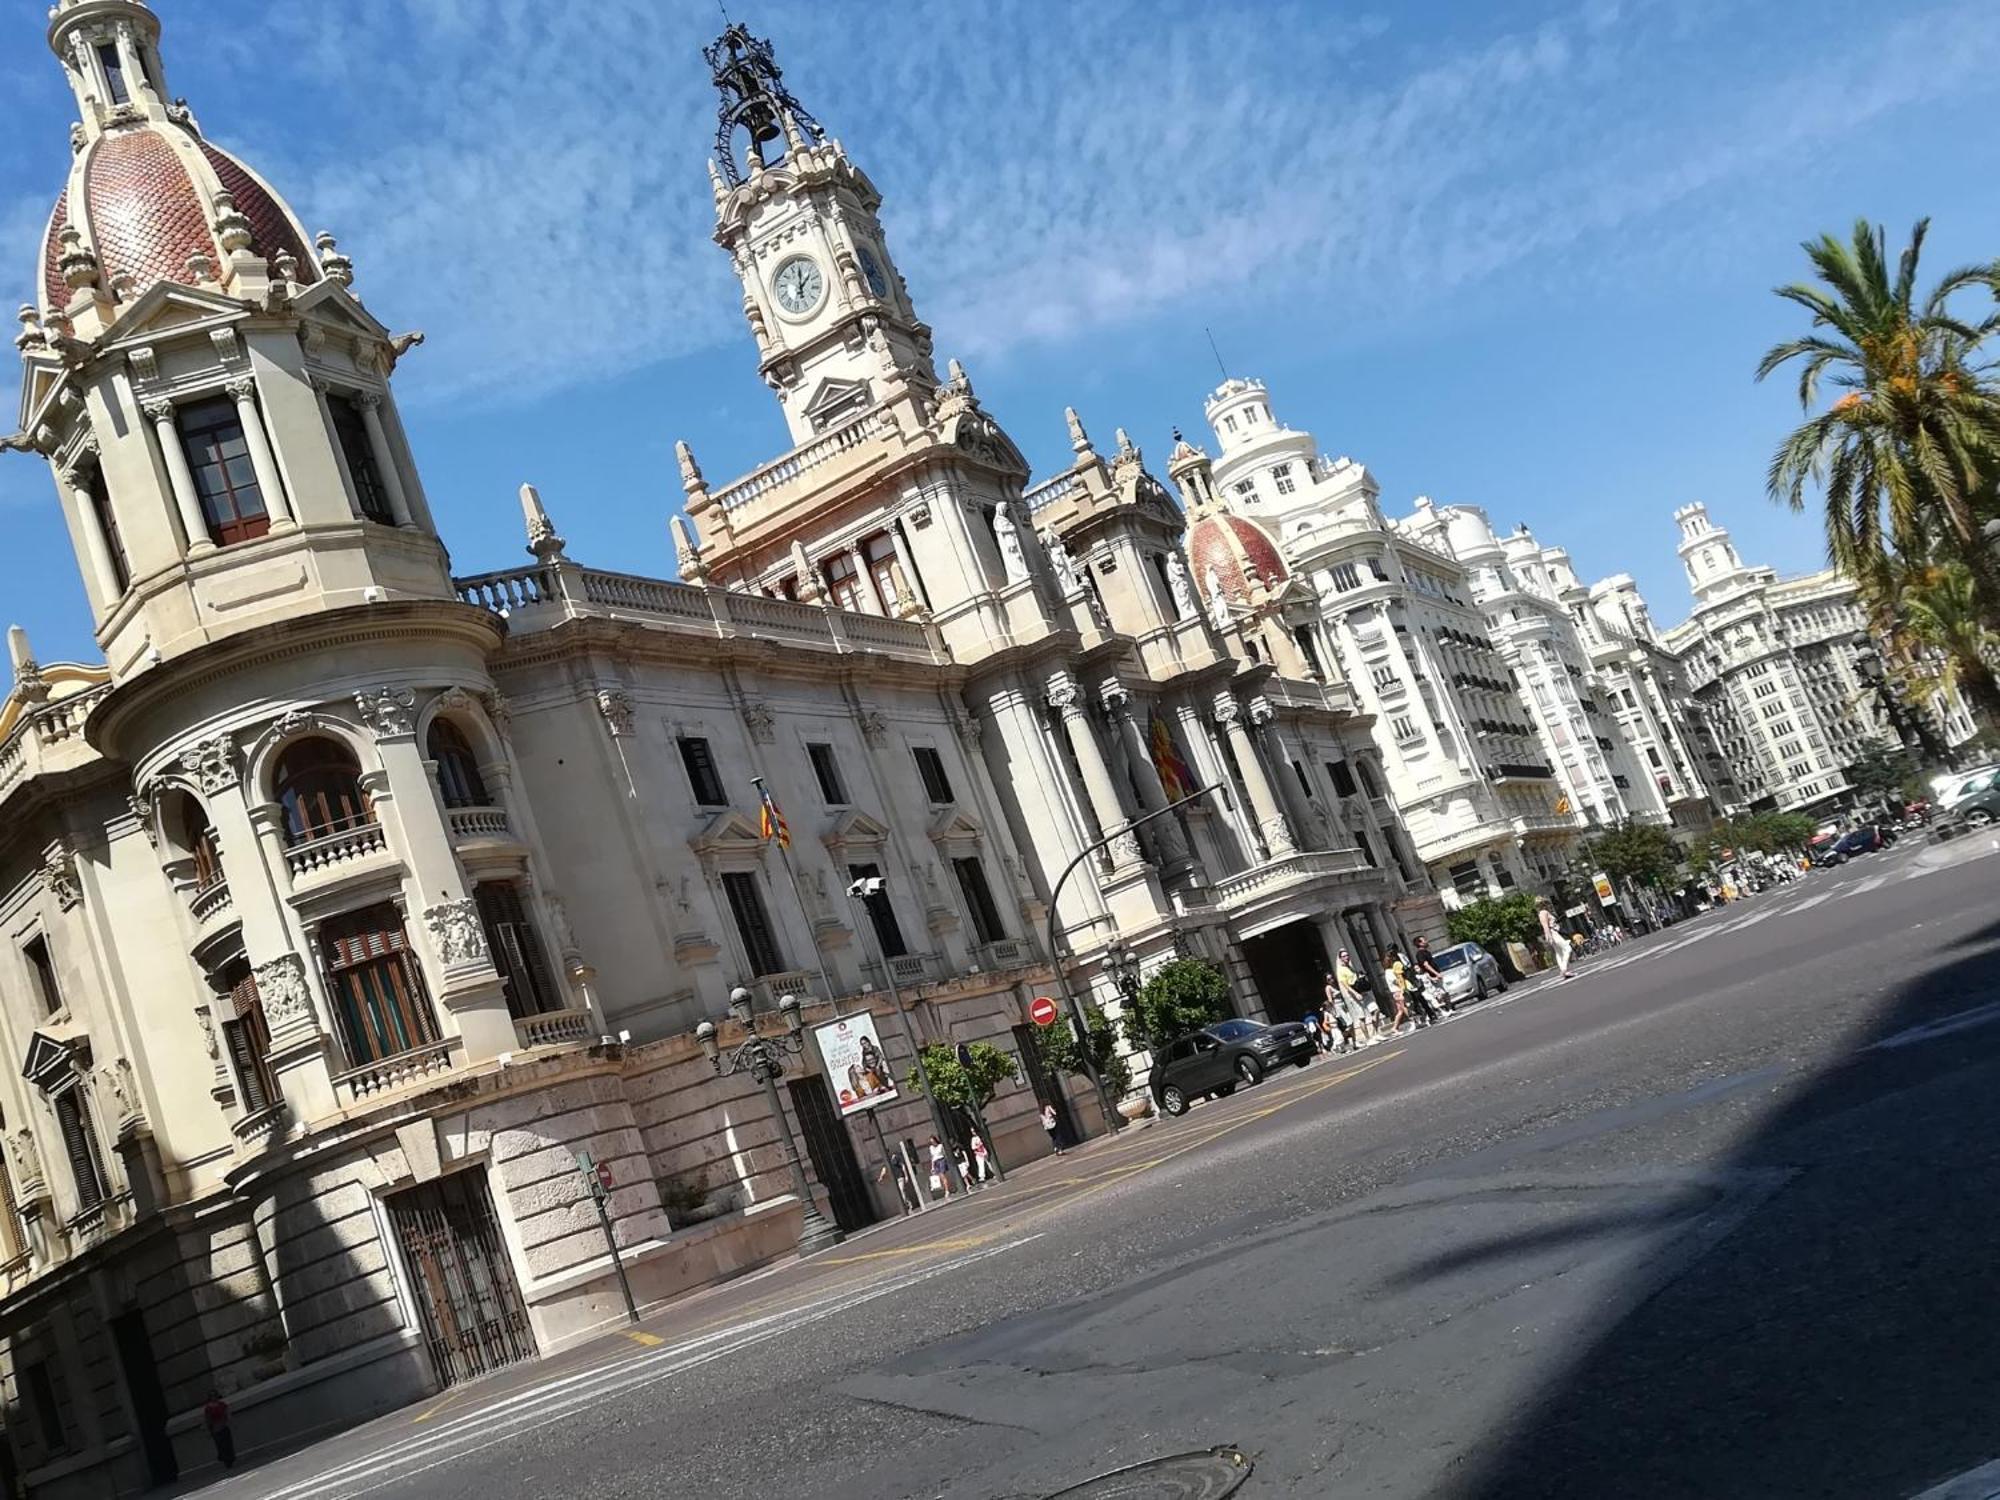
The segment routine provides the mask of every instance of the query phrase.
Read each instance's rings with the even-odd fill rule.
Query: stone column
[[[362,781],[406,868],[413,915],[421,914],[421,930],[410,935],[424,955],[433,996],[463,1040],[465,1062],[485,1061],[518,1045],[501,978],[488,950],[477,908],[453,849],[443,813],[414,731],[414,692],[386,687],[356,695],[360,716],[373,732],[381,769],[366,773]]]
[[[1116,676],[1105,678],[1098,693],[1119,735],[1144,814],[1164,809],[1169,803],[1144,736],[1133,715],[1131,694]],[[1184,836],[1171,813],[1145,826],[1160,860],[1163,877],[1171,884],[1181,884],[1193,873],[1193,865]]]
[[[920,611],[926,608],[920,588],[916,566],[900,521],[893,519],[888,529],[904,585],[916,610]],[[903,616],[900,598],[892,613]]]
[[[360,409],[374,463],[386,492],[395,524],[400,527],[413,527],[414,522],[401,474],[380,416],[381,396],[374,392],[362,392],[353,398]]]
[[[1276,721],[1275,709],[1261,696],[1253,699],[1249,707],[1249,716],[1272,755],[1272,773],[1277,779],[1281,799],[1301,848],[1315,844],[1314,832],[1319,826],[1319,818],[1292,768],[1294,758]]]
[[[253,471],[273,526],[292,524],[294,520],[273,456],[256,397],[256,381],[246,376],[230,382],[225,389],[234,404],[244,435]]]
[[[115,606],[124,593],[113,563],[108,539],[104,534],[91,492],[75,470],[63,470],[63,479],[71,490],[91,571],[105,602],[106,612]]]
[[[1085,781],[1085,791],[1102,829],[1109,833],[1129,820],[1099,743],[1083,709],[1080,689],[1066,669],[1051,674],[1047,681],[1048,702],[1059,711]],[[1115,871],[1143,863],[1136,836],[1128,831],[1113,837],[1107,846]]]
[[[115,30],[115,46],[126,81],[129,98],[136,103],[142,89],[150,89],[150,81],[140,59],[131,26],[121,22]]]
[[[191,471],[179,438],[173,402],[163,399],[145,402],[144,413],[154,426],[163,461],[167,469],[172,493],[187,541],[190,555],[214,550]]]
[[[1260,834],[1269,858],[1278,859],[1296,852],[1296,845],[1248,729],[1242,708],[1232,693],[1222,692],[1215,698],[1215,715],[1227,735],[1243,778]]]

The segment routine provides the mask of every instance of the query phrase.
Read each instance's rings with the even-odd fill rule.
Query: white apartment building
[[[1689,619],[1663,634],[1662,643],[1680,662],[1744,807],[1786,810],[1813,809],[1849,790],[1844,770],[1873,744],[1896,745],[1899,739],[1868,673],[1881,665],[1854,583],[1831,568],[1789,580],[1741,560],[1726,530],[1713,524],[1701,502],[1674,512],[1680,535],[1678,550],[1697,603]],[[1947,743],[1969,738],[1973,727],[1961,704],[1949,703],[1940,717]]]
[[[1264,566],[1311,585],[1322,636],[1355,694],[1357,708],[1373,717],[1373,732],[1392,795],[1430,881],[1449,905],[1497,894],[1554,874],[1581,821],[1560,807],[1564,789],[1514,686],[1464,568],[1448,551],[1398,528],[1383,516],[1373,475],[1351,458],[1322,458],[1312,434],[1287,428],[1272,416],[1266,386],[1255,380],[1228,379],[1206,399],[1206,418],[1220,448],[1212,469],[1215,493],[1232,535],[1251,530],[1271,553]],[[1228,579],[1205,563],[1200,525],[1189,534],[1196,583],[1211,602],[1228,594]]]

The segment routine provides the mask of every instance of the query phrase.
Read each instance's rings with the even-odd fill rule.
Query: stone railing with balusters
[[[301,843],[287,850],[287,860],[294,878],[316,874],[385,851],[387,846],[384,831],[378,823],[369,822]]]
[[[517,1018],[515,1024],[517,1037],[523,1048],[580,1043],[592,1039],[592,1021],[588,1010],[576,1008]]]
[[[768,640],[842,652],[885,652],[935,662],[949,657],[934,629],[922,621],[899,619],[740,592],[706,588],[675,582],[560,563],[454,580],[459,599],[510,618],[543,606],[557,613],[552,617],[629,616],[683,623],[708,636]]]
[[[1024,492],[1022,501],[1031,516],[1073,492],[1082,484],[1081,476],[1073,472],[1058,475]]]
[[[1365,859],[1358,849],[1301,852],[1271,860],[1213,881],[1212,890],[1215,902],[1224,907],[1303,881],[1329,875],[1358,872],[1367,868]]]
[[[975,951],[975,957],[981,967],[987,969],[1003,969],[1021,967],[1034,961],[1032,951],[1028,943],[1021,939],[1013,938],[1003,938],[980,946]]]
[[[759,1009],[776,1009],[781,999],[788,995],[797,997],[804,1003],[809,1003],[815,998],[812,989],[813,975],[806,971],[790,971],[761,976],[754,984],[760,1002]]]
[[[254,1154],[268,1145],[285,1130],[287,1122],[286,1104],[281,1100],[262,1109],[246,1113],[231,1123],[232,1134],[245,1154]]]
[[[448,826],[454,839],[508,839],[511,835],[509,820],[505,809],[495,806],[472,806],[447,809]]]
[[[111,689],[106,683],[27,710],[0,749],[0,798],[43,771],[68,767],[95,756],[81,734],[89,713]]]
[[[461,1043],[456,1037],[422,1045],[339,1074],[332,1080],[340,1097],[357,1102],[449,1072],[453,1064],[451,1056]]]
[[[887,407],[878,407],[852,422],[835,429],[712,493],[713,502],[724,511],[736,510],[778,490],[844,452],[848,452],[873,437],[894,432],[898,427],[893,413]]]
[[[217,879],[208,885],[194,890],[190,893],[189,902],[190,911],[197,924],[205,926],[212,920],[227,912],[234,904],[227,879]]]

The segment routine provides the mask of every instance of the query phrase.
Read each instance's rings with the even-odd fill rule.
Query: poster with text
[[[833,1020],[814,1028],[815,1040],[842,1115],[847,1116],[897,1099],[898,1094],[877,1034],[873,1015],[865,1012]]]

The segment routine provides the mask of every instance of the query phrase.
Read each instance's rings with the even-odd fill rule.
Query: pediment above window
[[[695,852],[704,856],[723,854],[755,854],[761,851],[764,842],[758,824],[733,808],[716,814],[688,843]]]
[[[867,382],[828,378],[818,387],[802,410],[815,431],[823,432],[864,411],[871,403],[871,394]]]
[[[89,1049],[87,1036],[80,1028],[68,1025],[49,1025],[32,1033],[22,1067],[22,1077],[46,1094],[54,1094],[69,1086],[88,1067]]]
[[[849,809],[836,815],[821,840],[831,852],[838,855],[878,850],[886,844],[890,831],[886,826],[865,812]]]
[[[983,827],[977,819],[954,805],[943,810],[934,817],[928,830],[928,837],[939,846],[967,846],[976,844],[983,836]]]

